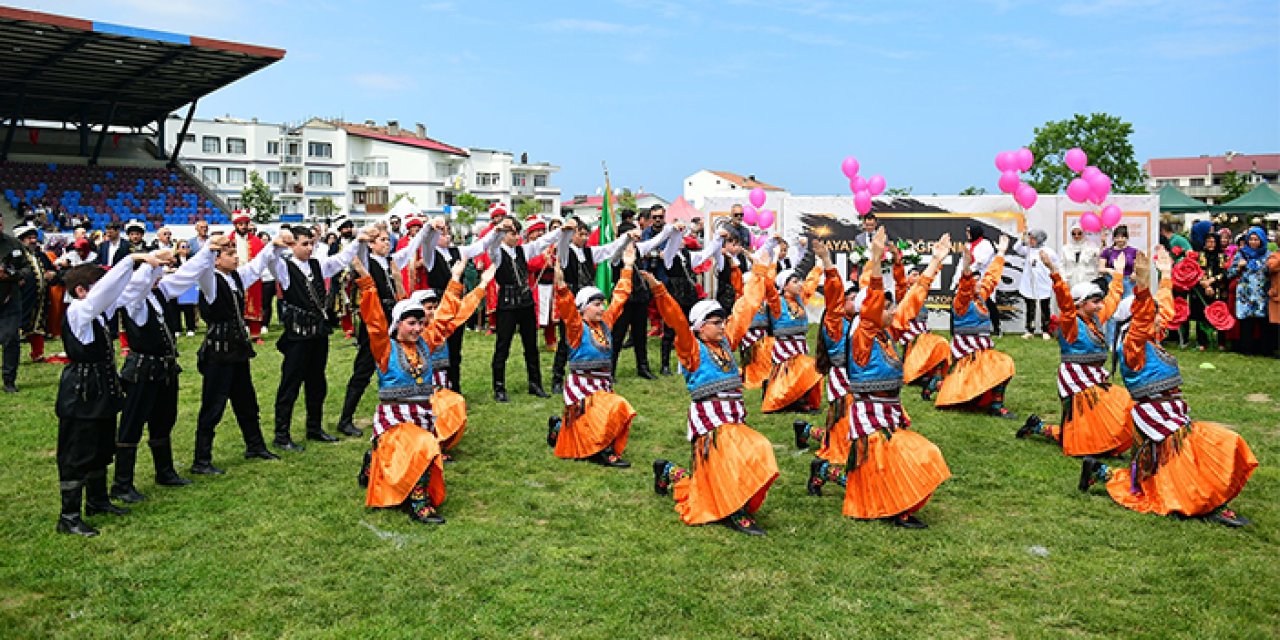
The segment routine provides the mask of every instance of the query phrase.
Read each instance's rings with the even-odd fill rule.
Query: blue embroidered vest
[[[903,367],[896,350],[883,348],[882,339],[877,338],[872,344],[871,353],[865,365],[858,365],[851,351],[853,341],[846,339],[847,369],[851,392],[859,393],[893,391],[900,389],[903,384]]]
[[[770,313],[767,302],[762,304],[753,317],[749,329],[767,329],[770,325]],[[726,313],[732,310],[726,307]]]
[[[1176,359],[1162,348],[1149,341],[1144,347],[1145,357],[1144,367],[1136,371],[1129,367],[1123,355],[1119,356],[1122,376],[1131,396],[1136,399],[1157,395],[1181,386],[1182,380]]]
[[[386,371],[378,370],[379,399],[383,401],[401,401],[410,402],[430,400],[434,389],[432,381],[432,364],[430,350],[425,340],[419,338],[418,346],[424,369],[415,376],[409,369],[400,341],[392,340]]]
[[[743,383],[735,359],[730,355],[727,362],[722,365],[717,363],[713,354],[705,343],[699,340],[699,368],[690,372],[681,365],[681,371],[685,378],[688,391],[695,402],[711,398],[722,392],[741,392]],[[722,341],[722,347],[725,353],[732,354],[727,339]]]
[[[846,367],[848,362],[849,337],[852,322],[845,318],[842,322],[841,336],[839,341],[833,343],[824,325],[818,332],[821,348],[826,351],[833,368]]]
[[[1071,342],[1067,342],[1062,332],[1058,331],[1058,339],[1062,362],[1085,364],[1100,366],[1104,364],[1108,355],[1108,349],[1103,336],[1093,334],[1084,318],[1077,316],[1075,320],[1077,325],[1077,338]]]
[[[953,312],[953,333],[968,335],[989,335],[994,329],[984,301],[975,300],[970,302],[968,309],[963,314],[957,315]]]
[[[597,342],[591,327],[586,321],[582,321],[582,338],[578,347],[574,348],[570,351],[568,363],[569,368],[574,371],[609,371],[612,367],[612,347],[611,332],[608,327],[602,324],[604,339],[603,343]]]
[[[798,313],[793,314],[789,303],[784,295],[780,301],[780,316],[773,321],[773,336],[785,336],[802,335],[806,333],[808,328],[807,312],[801,303]]]

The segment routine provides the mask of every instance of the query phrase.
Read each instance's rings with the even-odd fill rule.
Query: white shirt
[[[523,243],[514,247],[501,243],[501,250],[514,260],[516,249],[521,250],[526,260],[543,252],[549,246],[560,239],[563,229],[557,229],[549,233],[544,234],[536,240]],[[494,239],[490,242],[498,243],[497,239],[503,234],[496,229],[485,237]],[[496,250],[491,248],[489,253],[493,261],[497,262],[499,257]]]
[[[312,259],[319,263],[321,273],[318,277],[322,279],[330,278],[350,265],[356,254],[358,248],[364,244],[363,242],[353,242],[344,247],[337,255],[315,258],[314,252]],[[288,290],[291,284],[289,271],[284,261],[279,261],[273,270],[279,283],[283,290]],[[317,276],[311,272],[310,261],[303,261],[298,259],[293,255],[291,250],[285,249],[281,254],[287,254],[289,260],[308,278],[314,280]]]
[[[561,238],[558,253],[562,267],[568,267],[569,251],[581,262],[586,262],[586,250],[590,249],[592,257],[591,262],[598,265],[611,260],[619,253],[624,250],[631,236],[628,234],[624,234],[608,244],[604,245],[588,247],[580,247],[573,243],[572,239],[576,233],[564,233]]]
[[[251,261],[238,267],[235,271],[239,275],[242,285],[246,289],[258,281],[265,270],[275,269],[279,261],[279,255],[269,246],[260,251]],[[209,286],[208,288],[200,287],[207,303],[213,303],[216,299],[217,286]],[[223,278],[230,288],[236,289],[236,285],[230,274],[218,271],[219,276]]]
[[[151,290],[158,287],[167,299],[174,300],[194,285],[198,285],[201,290],[214,289],[213,253],[206,246],[172,273],[166,275],[163,268],[154,268],[146,264],[141,265],[136,271],[144,273],[140,277],[145,281],[149,280],[152,286],[147,287],[147,293],[122,308],[139,327],[147,322],[151,311],[164,315],[164,309]]]
[[[723,240],[717,232],[706,247],[695,252],[691,252],[690,268],[697,267],[714,255],[718,255],[722,246]],[[669,269],[673,267],[675,258],[684,244],[684,239],[690,234],[686,233],[669,239],[663,250],[664,265]]]
[[[85,298],[72,300],[66,311],[67,323],[76,339],[86,345],[93,343],[93,323],[97,322],[105,326],[105,315],[109,314],[141,297],[148,289],[149,279],[133,270],[133,260],[129,259],[113,266],[104,277],[91,287]]]
[[[1018,287],[1019,293],[1025,298],[1040,300],[1049,298],[1052,294],[1052,284],[1049,268],[1042,261],[1040,255],[1041,248],[1049,254],[1051,260],[1056,261],[1055,253],[1046,247],[1028,247],[1019,240],[1013,247],[1014,252],[1025,258],[1020,281]]]

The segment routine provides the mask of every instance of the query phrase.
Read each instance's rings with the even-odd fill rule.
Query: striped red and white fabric
[[[1058,369],[1058,390],[1061,398],[1066,398],[1094,386],[1107,382],[1109,378],[1108,374],[1102,366],[1063,362]]]
[[[919,320],[913,320],[908,323],[907,328],[899,339],[899,343],[904,345],[909,343],[917,337],[929,331],[927,322]]]
[[[409,423],[415,424],[425,429],[434,431],[434,415],[428,403],[399,403],[393,404],[385,403],[378,405],[373,423],[373,436],[376,437],[398,424]]]
[[[563,396],[566,407],[577,404],[592,394],[601,391],[613,391],[613,382],[610,373],[606,371],[574,372],[570,370],[564,385]]]
[[[747,349],[766,336],[766,330],[763,328],[753,328],[748,330],[739,345],[741,349]]]
[[[432,376],[432,384],[437,388],[448,388],[448,378],[447,371],[442,369],[433,369]]]
[[[1150,439],[1159,442],[1190,423],[1189,407],[1180,394],[1136,401],[1130,412],[1136,426]]]
[[[720,425],[734,423],[744,423],[747,413],[743,397],[740,393],[723,393],[715,398],[691,403],[688,415],[688,431],[687,438],[692,442],[696,437],[708,434]]]
[[[855,396],[849,404],[850,439],[855,439],[871,435],[878,429],[895,429],[908,427],[910,423],[903,409],[900,398],[896,397]]]
[[[795,336],[786,336],[776,338],[771,354],[773,364],[780,364],[796,356],[801,355],[808,354],[808,344],[805,336],[801,335]]]
[[[828,371],[827,380],[827,394],[829,402],[834,402],[850,393],[850,383],[847,370],[844,367],[834,366]]]
[[[978,335],[958,334],[953,336],[951,343],[951,349],[953,358],[957,360],[980,351],[994,348],[994,343],[989,335]]]

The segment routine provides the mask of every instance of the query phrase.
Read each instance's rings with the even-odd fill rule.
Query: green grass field
[[[1017,423],[978,416],[935,412],[912,389],[903,394],[916,429],[941,447],[954,474],[921,514],[932,528],[911,532],[841,517],[838,486],[816,499],[804,493],[810,455],[791,446],[791,416],[761,416],[759,391],[748,393],[749,424],[773,440],[782,473],[760,515],[769,536],[751,539],[718,526],[684,527],[669,500],[653,494],[649,461],[659,456],[685,463],[690,452],[684,438],[687,395],[676,377],[650,383],[636,378],[631,353],[623,355],[618,389],[639,410],[626,456],[636,467],[622,471],[554,459],[544,442],[546,420],[562,403],[514,393],[508,406],[491,401],[488,379],[492,338],[468,334],[464,367],[471,422],[447,474],[446,526],[414,525],[400,512],[366,510],[354,478],[367,441],[315,444],[278,462],[246,461],[230,410],[219,430],[214,461],[229,472],[182,488],[155,487],[148,450],[140,452],[138,487],[152,498],[128,516],[89,518],[103,535],[90,540],[57,534],[56,422],[52,408],[60,366],[23,364],[20,395],[0,398],[0,539],[0,636],[120,638],[237,637],[780,637],[1276,637],[1280,630],[1280,382],[1276,360],[1179,351],[1194,416],[1224,422],[1244,435],[1262,464],[1233,506],[1256,523],[1241,530],[1128,512],[1100,492],[1084,496],[1075,490],[1079,464],[1045,441],[1013,439]],[[997,343],[1018,362],[1007,405],[1015,412],[1057,418],[1055,343],[1005,338]],[[183,338],[183,403],[173,442],[180,473],[190,464],[200,379],[193,361],[199,338]],[[333,340],[326,425],[336,420],[354,349]],[[269,425],[280,356],[269,343],[253,363],[265,425]],[[508,386],[524,391],[523,365],[513,353]],[[371,386],[359,415],[371,416],[376,396]],[[302,435],[302,402],[295,411],[295,437]]]

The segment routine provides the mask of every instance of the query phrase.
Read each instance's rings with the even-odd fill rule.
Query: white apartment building
[[[470,193],[490,202],[499,201],[511,209],[526,198],[537,201],[541,211],[556,211],[561,190],[551,184],[552,175],[560,169],[548,163],[529,163],[525,153],[517,163],[510,152],[456,147],[427,137],[425,127],[419,123],[413,131],[404,130],[394,120],[381,127],[370,120],[360,124],[316,118],[297,125],[272,124],[228,118],[193,119],[179,154],[180,161],[233,209],[238,208],[250,172],[257,171],[274,193],[282,215],[300,215],[307,219],[324,219],[330,201],[335,209],[359,219],[374,218],[386,213],[398,197],[405,197],[427,214],[449,214],[459,193]],[[172,153],[182,126],[182,119],[173,114],[163,129],[165,151]]]
[[[700,170],[684,179],[683,196],[694,208],[702,209],[707,197],[740,197],[744,203],[747,201],[748,193],[755,188],[760,188],[767,192],[766,207],[777,208],[771,201],[783,198],[789,194],[785,189],[757,180],[754,175],[743,176],[732,172],[707,170]]]

